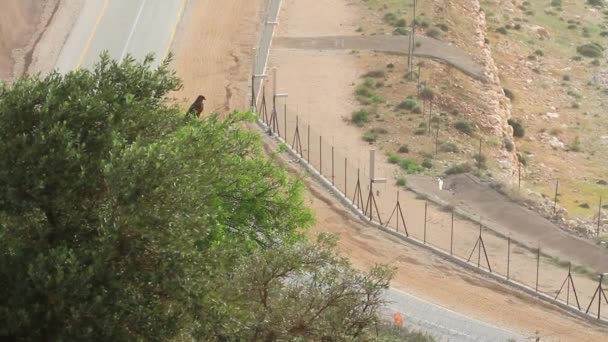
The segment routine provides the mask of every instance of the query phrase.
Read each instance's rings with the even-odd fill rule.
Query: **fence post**
[[[307,125],[307,159],[307,163],[310,164],[310,121]]]
[[[537,250],[537,263],[536,280],[536,284],[535,288],[536,292],[538,292],[539,280],[539,275],[540,259],[540,255],[541,253],[540,244]]]
[[[511,243],[511,239],[512,238],[508,237],[508,245],[507,262],[507,280],[511,279],[510,278],[510,257]]]
[[[559,179],[556,179],[556,183],[554,199],[553,215],[557,214],[556,213],[556,206],[558,194],[559,184]]]
[[[438,153],[438,143],[439,129],[439,125],[438,123],[436,127],[435,142],[435,155],[439,154]]]
[[[427,224],[427,217],[428,201],[425,201],[424,221],[424,227],[423,240],[424,244],[426,244],[426,240]]]
[[[450,255],[453,255],[453,245],[454,227],[454,208],[452,208],[451,217],[451,229],[450,246]]]
[[[344,194],[348,199],[347,186],[347,157],[345,157],[344,168],[344,173],[345,177],[344,182]]]
[[[598,210],[598,214],[597,231],[597,236],[599,239],[600,235],[601,217],[602,202],[602,198],[600,195],[600,198]]]
[[[288,137],[287,130],[287,104],[285,104],[284,107],[284,132],[285,142],[288,143],[287,140],[287,135]]]
[[[320,174],[323,175],[322,166],[322,137],[320,134],[319,141],[319,148],[320,154],[319,159],[320,163],[319,170]]]
[[[335,182],[334,165],[334,147],[332,144],[332,159],[331,170],[332,186],[335,186]]]
[[[521,188],[521,161],[518,160],[518,190],[522,189]]]

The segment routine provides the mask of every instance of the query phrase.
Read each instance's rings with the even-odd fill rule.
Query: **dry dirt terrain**
[[[184,89],[176,94],[178,103],[187,108],[197,95],[202,94],[206,96],[205,112],[225,113],[236,110],[248,110],[247,100],[252,61],[252,50],[257,43],[262,14],[265,9],[265,1],[261,0],[240,1],[236,0],[219,1],[211,0],[197,0],[188,2],[172,51],[176,56],[174,64],[178,75],[183,81]]]
[[[0,80],[9,80],[23,72],[31,62],[32,57],[31,52],[39,36],[50,18],[49,9],[52,13],[56,7],[59,0],[5,0],[0,3]]]

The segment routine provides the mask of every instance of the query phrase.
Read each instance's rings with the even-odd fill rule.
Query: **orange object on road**
[[[399,313],[397,312],[393,314],[393,318],[395,325],[400,326],[398,327],[403,327],[404,323],[404,321],[403,316]]]

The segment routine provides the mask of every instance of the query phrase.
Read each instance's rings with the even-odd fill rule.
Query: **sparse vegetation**
[[[405,145],[401,145],[398,150],[399,153],[405,153],[403,154],[409,153],[409,149],[408,145],[404,144]]]
[[[520,122],[513,119],[508,119],[508,123],[513,129],[513,133],[514,137],[516,137],[521,138],[525,136],[525,129],[521,123]]]
[[[598,58],[602,56],[604,50],[602,46],[596,43],[588,43],[577,47],[577,51],[580,55],[591,58]]]
[[[351,122],[352,122],[358,126],[361,127],[366,123],[370,121],[369,120],[370,112],[364,109],[361,109],[356,111],[351,114]]]
[[[441,35],[441,31],[435,28],[429,28],[426,32],[426,34],[427,36],[435,39],[439,39]]]
[[[431,169],[433,166],[431,159],[427,159],[429,158],[426,159],[425,158],[421,164],[421,166],[427,169]]]
[[[399,186],[406,186],[407,182],[407,179],[403,176],[402,176],[397,179],[396,184]]]
[[[418,104],[416,100],[411,98],[409,98],[399,103],[397,106],[398,109],[401,109],[413,111],[414,109],[418,107]]]
[[[505,94],[505,96],[511,100],[512,101],[516,100],[515,99],[514,93],[509,89],[505,88],[503,88],[503,90]]]
[[[372,70],[374,71],[370,71],[363,75],[364,78],[384,78],[386,75],[384,70]]]
[[[355,93],[357,98],[362,104],[366,105],[384,102],[384,98],[375,92],[375,90],[378,86],[378,84],[368,77],[365,81],[356,88]]]
[[[413,159],[409,158],[402,160],[399,164],[401,168],[409,174],[413,174],[421,172],[422,170],[421,166]]]
[[[515,146],[514,145],[512,141],[508,138],[504,138],[503,142],[506,150],[510,152],[512,152],[513,151]]]
[[[388,158],[388,162],[391,164],[397,164],[399,163],[401,159],[398,155],[394,154],[390,154]]]
[[[461,132],[470,136],[475,132],[475,128],[471,122],[467,120],[459,120],[454,123],[454,128]]]
[[[451,175],[467,173],[471,171],[472,169],[471,165],[468,163],[463,163],[452,166],[445,171],[446,176],[447,175]]]
[[[375,142],[377,139],[378,134],[373,130],[369,130],[364,133],[363,137],[362,137],[364,141],[371,143]]]
[[[453,153],[458,153],[459,151],[459,149],[457,145],[453,143],[449,142],[448,143],[444,143],[439,146],[439,150],[442,152]]]

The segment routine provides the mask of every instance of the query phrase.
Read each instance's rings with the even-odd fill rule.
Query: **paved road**
[[[400,313],[404,319],[406,327],[412,330],[426,333],[432,336],[438,341],[470,342],[473,341],[499,341],[503,342],[512,341],[527,341],[526,337],[505,330],[464,316],[457,313],[420,299],[398,290],[394,289],[389,289],[386,293],[386,299],[391,302],[385,310],[388,319],[392,319],[392,314],[396,312]]]
[[[335,36],[313,37],[276,37],[274,42],[277,46],[285,48],[321,50],[367,50],[407,54],[408,36],[378,35],[372,36]],[[441,41],[422,36],[416,36],[416,41],[422,44],[414,49],[414,55],[433,58],[448,64],[476,79],[483,81],[487,79],[484,69],[467,54],[462,50],[454,46],[448,45]]]
[[[131,54],[140,61],[147,53],[153,53],[157,59],[155,63],[158,64],[168,51],[187,0],[86,0],[72,31],[62,49],[55,67],[61,72],[65,72],[81,67],[90,67],[97,61],[100,54],[106,49],[114,59],[121,59],[127,54]]]
[[[254,75],[259,75],[257,76],[265,75],[267,71],[267,64],[276,25],[273,24],[278,22],[279,15],[281,4],[281,0],[268,0],[261,35],[258,43],[253,69],[254,67]],[[253,94],[255,94],[256,104],[260,93],[260,88],[263,78],[257,77],[255,80],[253,87],[254,87]]]

